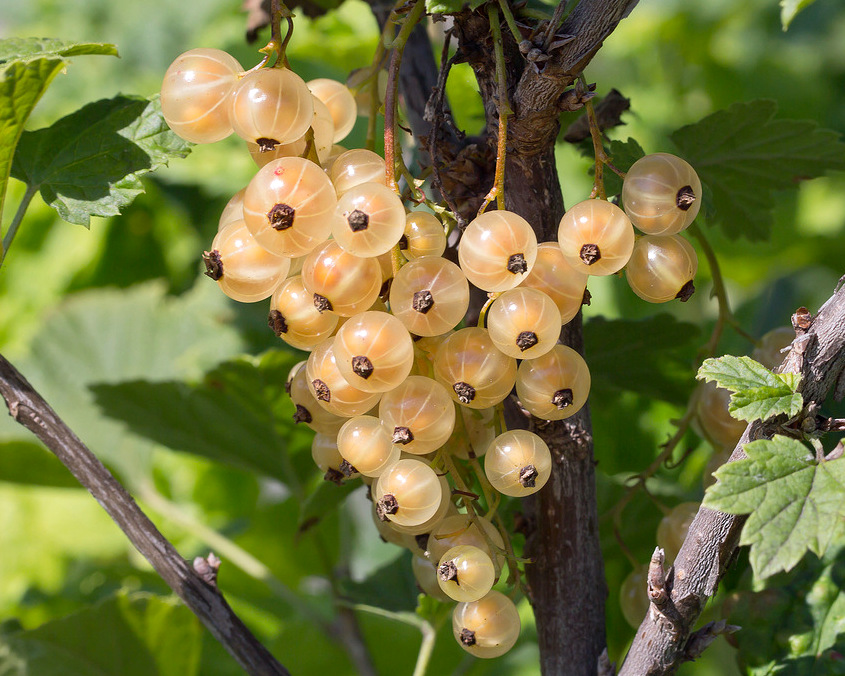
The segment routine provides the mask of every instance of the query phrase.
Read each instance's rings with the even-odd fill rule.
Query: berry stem
[[[508,116],[512,114],[507,91],[507,75],[499,15],[496,6],[491,4],[488,8],[488,17],[494,44],[497,84],[498,132],[496,166],[493,186],[484,199],[478,211],[478,215],[482,215],[495,197],[498,210],[505,210],[505,196],[504,189]]]
[[[604,150],[601,130],[599,126],[594,107],[591,100],[587,99],[584,104],[586,109],[593,146],[595,159],[594,186],[590,196],[591,199],[598,197],[602,199],[606,199],[606,193],[604,185],[603,173],[604,165],[608,163],[609,159]],[[589,86],[582,72],[579,76],[578,81],[585,91],[589,91]]]
[[[3,239],[2,246],[2,250],[0,250],[0,265],[1,267],[15,237],[21,223],[31,201],[38,191],[36,187],[28,185],[26,191],[21,200],[11,223]]]
[[[286,48],[292,36],[294,27],[293,20],[293,15],[282,0],[272,0],[271,5],[271,31],[272,39],[268,46],[278,54],[277,59],[273,66],[275,68],[286,67],[288,64],[285,54]],[[281,21],[283,17],[286,20],[288,25],[286,34],[284,38],[281,37]]]
[[[516,43],[519,44],[523,39],[522,35],[519,30],[512,12],[506,0],[498,0],[499,7],[501,10],[506,23]]]

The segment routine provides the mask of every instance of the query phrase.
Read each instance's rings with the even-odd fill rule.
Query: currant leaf
[[[819,556],[824,554],[829,544],[842,535],[845,518],[845,458],[820,462],[809,448],[797,440],[779,435],[770,440],[757,440],[743,446],[748,458],[726,464],[715,472],[717,483],[708,488],[703,505],[708,508],[732,514],[750,514],[741,534],[741,545],[751,545],[750,560],[756,577],[766,578],[780,571],[787,571],[794,567],[808,549]]]
[[[781,8],[781,21],[784,32],[786,31],[798,13],[813,3],[815,0],[781,0],[780,4]]]

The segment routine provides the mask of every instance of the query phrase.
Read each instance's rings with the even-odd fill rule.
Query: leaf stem
[[[517,25],[513,14],[506,0],[498,0],[498,3],[508,27],[516,43],[519,44],[524,39]]]
[[[3,238],[2,247],[0,251],[0,265],[1,267],[9,250],[30,203],[37,192],[39,188],[28,185],[25,193],[22,198],[7,232]]]
[[[414,669],[413,676],[424,676],[431,658],[436,640],[436,633],[435,629],[430,622],[423,620],[419,627],[422,635],[422,639]]]
[[[601,130],[597,118],[594,107],[591,100],[587,99],[584,103],[586,109],[593,146],[595,159],[594,181],[594,185],[590,198],[597,198],[606,199],[606,194],[603,176],[604,165],[608,163],[609,159],[606,154],[604,149]],[[579,83],[583,86],[585,91],[589,92],[589,86],[582,72],[579,76]]]

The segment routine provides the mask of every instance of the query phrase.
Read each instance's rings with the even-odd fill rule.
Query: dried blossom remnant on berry
[[[371,376],[374,371],[374,367],[371,361],[365,356],[359,355],[352,358],[351,362],[352,372],[366,380]]]
[[[438,575],[441,581],[447,582],[454,580],[459,586],[458,577],[458,572],[457,567],[454,561],[450,559],[450,561],[445,562],[438,567]]]
[[[587,265],[592,265],[601,259],[601,253],[598,245],[590,243],[591,244],[584,244],[580,251],[579,256],[583,263]]]
[[[424,551],[428,551],[428,544],[430,535],[427,533],[422,533],[414,536],[416,543],[420,550]]]
[[[412,432],[408,427],[400,426],[396,426],[393,433],[392,442],[398,444],[406,445],[414,440],[414,436]]]
[[[676,197],[676,205],[680,210],[685,211],[689,210],[696,200],[696,196],[691,186],[687,185],[678,190]]]
[[[522,253],[511,254],[508,260],[507,266],[507,270],[513,274],[522,274],[526,273],[528,269],[528,265]]]
[[[572,389],[567,388],[556,391],[553,395],[551,401],[559,410],[561,410],[573,404],[574,399]]]
[[[289,328],[282,313],[277,310],[271,310],[268,317],[268,325],[277,337],[280,337],[288,332]]]
[[[315,396],[319,401],[330,402],[331,400],[331,395],[330,390],[326,383],[319,379],[314,379],[312,382],[315,392]]]
[[[313,303],[316,309],[321,313],[333,310],[333,306],[329,299],[317,293],[313,293]]]
[[[684,284],[676,296],[677,300],[678,299],[682,302],[686,302],[691,298],[695,291],[693,280],[691,280]]]
[[[222,278],[223,274],[223,265],[221,256],[219,251],[215,249],[210,252],[203,252],[203,260],[206,268],[205,275],[216,281]]]
[[[476,643],[475,632],[466,628],[462,628],[459,637],[460,643],[467,647],[474,646]]]
[[[530,488],[534,488],[536,480],[539,475],[538,471],[534,465],[530,464],[521,468],[519,474],[519,482],[523,487]]]
[[[341,463],[339,467],[340,472],[342,473],[344,477],[348,478],[356,474],[358,474],[358,470],[345,459]]]
[[[393,494],[387,493],[376,503],[376,514],[381,521],[389,521],[388,515],[392,515],[397,513],[399,508],[398,502]]]
[[[535,332],[529,331],[522,331],[517,337],[515,343],[522,353],[523,352],[538,344],[539,340]]]
[[[267,213],[267,218],[271,227],[278,231],[283,231],[288,229],[294,225],[295,214],[295,210],[287,204],[281,203],[276,203]]]
[[[264,137],[256,139],[256,144],[258,145],[260,153],[269,152],[275,149],[279,145],[279,141],[267,137]]]
[[[459,401],[464,404],[468,404],[475,398],[476,392],[475,388],[461,380],[453,385],[453,389],[458,396]]]
[[[414,293],[412,301],[412,308],[419,313],[426,314],[434,305],[434,300],[430,290],[421,290]]]
[[[360,210],[356,209],[347,215],[347,220],[350,230],[357,232],[367,229],[369,224],[369,215]]]
[[[398,244],[399,249],[404,251],[408,249],[409,245],[408,239],[406,235],[404,233],[400,238]]]
[[[313,418],[308,409],[300,404],[296,404],[296,410],[293,416],[294,423],[304,423],[308,424],[312,422]]]
[[[582,305],[590,306],[591,304],[591,300],[592,296],[589,290],[585,288],[584,293],[582,299]]]
[[[324,475],[324,480],[329,481],[338,485],[342,484],[344,476],[341,472],[333,468],[329,468]]]

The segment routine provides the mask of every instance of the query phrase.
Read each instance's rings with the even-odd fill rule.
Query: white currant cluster
[[[375,522],[383,538],[412,550],[414,574],[425,593],[459,602],[453,613],[454,635],[463,648],[477,657],[495,657],[511,649],[519,634],[519,616],[511,598],[493,589],[507,561],[511,580],[519,581],[519,569],[497,511],[502,495],[520,497],[540,491],[551,475],[552,457],[546,442],[530,431],[504,429],[501,404],[515,390],[522,409],[542,420],[560,420],[578,413],[589,395],[590,372],[582,356],[558,342],[561,327],[576,316],[584,300],[588,274],[614,274],[627,264],[627,277],[634,291],[646,300],[661,302],[688,295],[697,266],[694,249],[676,233],[688,226],[699,209],[701,186],[691,167],[677,157],[660,154],[641,159],[629,172],[622,195],[627,212],[605,200],[588,200],[574,206],[560,221],[559,242],[538,243],[532,226],[517,214],[502,210],[480,214],[464,230],[458,249],[459,266],[443,257],[448,230],[430,211],[407,211],[401,198],[387,186],[385,161],[373,152],[334,145],[349,133],[356,119],[355,96],[341,83],[323,79],[307,83],[285,67],[258,67],[245,72],[232,56],[215,49],[194,49],[178,57],[166,72],[160,98],[165,119],[177,135],[200,144],[219,140],[235,132],[244,139],[259,168],[251,182],[228,202],[205,260],[208,273],[231,299],[249,303],[270,298],[269,325],[281,339],[311,355],[290,374],[289,392],[296,409],[295,419],[316,431],[311,455],[328,478],[338,482],[359,477],[370,486]],[[471,284],[490,295],[478,326],[461,327],[469,307]],[[636,241],[632,223],[648,234]]]

